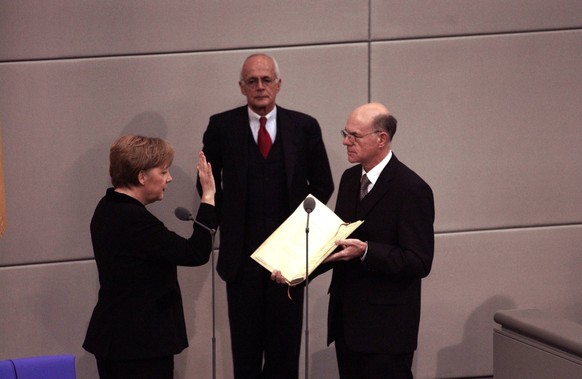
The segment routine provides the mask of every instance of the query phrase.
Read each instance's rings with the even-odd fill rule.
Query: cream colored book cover
[[[308,215],[302,203],[288,218],[284,223],[271,234],[251,256],[256,261],[271,272],[279,270],[289,285],[295,285],[304,281],[306,277],[306,245],[307,245],[308,273],[311,274],[336,248],[335,241],[346,238],[364,222],[358,221],[351,223],[346,223],[342,220],[328,207],[313,196],[309,195],[316,202],[309,216],[309,233],[306,233]],[[306,243],[307,236],[308,245]]]

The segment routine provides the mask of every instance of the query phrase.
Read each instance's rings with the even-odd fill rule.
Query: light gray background
[[[0,359],[49,354],[75,353],[79,379],[97,378],[94,358],[80,347],[99,287],[87,228],[95,206],[108,185],[108,147],[115,138],[128,132],[168,138],[178,153],[171,171],[174,178],[164,200],[149,207],[171,229],[185,235],[191,226],[174,219],[175,206],[198,207],[194,186],[196,154],[210,115],[245,103],[236,83],[243,59],[253,52],[266,52],[277,57],[283,74],[279,104],[311,114],[320,121],[336,184],[348,164],[339,134],[351,109],[371,100],[385,103],[400,122],[393,146],[396,155],[432,184],[436,205],[436,251],[432,274],[423,281],[422,319],[414,369],[417,378],[445,378],[493,375],[492,348],[493,313],[499,309],[540,307],[582,324],[581,278],[582,256],[582,2],[574,0],[442,0],[378,1],[372,0],[264,1],[150,1],[0,0],[0,123],[2,127],[8,229],[0,244]],[[176,379],[211,377],[211,266],[180,269],[191,346],[176,358]],[[310,285],[310,377],[337,378],[334,349],[325,345],[328,274]],[[230,348],[224,284],[217,277],[217,378],[231,378]],[[335,193],[328,205],[335,207]]]

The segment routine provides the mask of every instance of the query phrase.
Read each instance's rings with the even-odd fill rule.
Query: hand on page
[[[361,258],[367,250],[367,243],[356,239],[345,239],[336,241],[336,245],[339,246],[340,250],[332,254],[323,261],[326,263],[341,261],[348,261],[357,258]]]

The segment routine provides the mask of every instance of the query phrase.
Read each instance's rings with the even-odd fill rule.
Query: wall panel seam
[[[71,56],[25,59],[12,59],[0,60],[0,64],[9,64],[31,62],[79,60],[108,59],[126,57],[142,57],[172,55],[199,54],[219,52],[226,52],[266,50],[304,47],[306,48],[328,46],[348,45],[365,43],[370,45],[374,43],[405,41],[453,39],[470,38],[490,36],[498,36],[521,35],[545,33],[552,33],[572,31],[581,31],[582,28],[567,28],[545,29],[521,31],[457,34],[443,35],[402,37],[392,38],[371,38],[371,25],[369,25],[368,38],[333,42],[329,42],[302,44],[275,45],[256,47],[244,47],[217,49],[185,50],[166,51],[160,52],[126,53],[103,55]]]

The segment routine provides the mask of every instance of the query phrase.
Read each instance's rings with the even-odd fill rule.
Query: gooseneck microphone
[[[216,338],[215,333],[216,327],[215,314],[216,316],[215,301],[215,286],[214,269],[215,267],[214,250],[216,230],[205,225],[195,219],[190,211],[183,207],[177,207],[174,213],[177,218],[183,221],[191,221],[208,231],[211,235],[211,280],[212,302],[212,378],[216,379]]]

